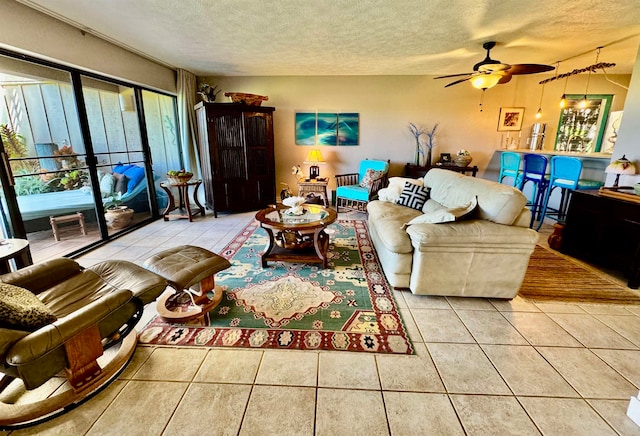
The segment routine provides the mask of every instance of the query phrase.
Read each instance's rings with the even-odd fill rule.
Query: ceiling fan
[[[458,77],[465,76],[444,86],[449,87],[463,82],[470,81],[475,88],[485,90],[499,84],[509,83],[513,75],[535,74],[543,72],[553,70],[553,66],[538,64],[515,64],[511,65],[502,63],[497,60],[491,59],[490,54],[490,50],[495,47],[496,43],[495,41],[484,42],[483,47],[487,52],[485,59],[475,64],[472,72],[435,77],[435,79]]]

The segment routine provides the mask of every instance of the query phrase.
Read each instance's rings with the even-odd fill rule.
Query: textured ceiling
[[[599,60],[618,64],[610,73],[630,73],[637,54],[640,37],[640,6],[637,0],[591,0],[569,1],[545,0],[212,0],[18,0],[22,3],[171,67],[187,69],[200,76],[223,75],[238,76],[305,75],[422,75],[462,73],[470,71],[473,65],[484,58],[483,42],[494,39],[498,44],[490,56],[505,63],[539,63],[553,65],[560,60],[560,72],[594,64],[596,47],[604,46]]]

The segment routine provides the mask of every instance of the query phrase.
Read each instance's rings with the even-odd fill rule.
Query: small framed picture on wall
[[[524,108],[502,107],[500,110],[500,112],[497,131],[520,131],[522,126],[523,119],[524,113]]]

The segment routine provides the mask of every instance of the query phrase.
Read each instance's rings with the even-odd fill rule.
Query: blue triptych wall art
[[[357,146],[359,142],[359,113],[338,113],[324,112],[320,113],[310,112],[296,112],[295,117],[295,131],[296,145],[315,145],[338,146]]]

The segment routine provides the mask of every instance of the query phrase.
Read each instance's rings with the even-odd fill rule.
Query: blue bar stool
[[[581,180],[580,177],[582,169],[582,161],[574,157],[560,156],[553,156],[551,159],[551,170],[548,185],[544,197],[542,209],[539,215],[539,222],[536,230],[540,229],[546,216],[559,222],[564,221],[568,207],[570,191],[582,189],[597,189],[604,184],[601,182],[590,180]],[[556,188],[561,188],[561,197],[558,209],[553,209],[548,207],[549,198],[552,192]]]
[[[546,177],[546,171],[548,163],[548,159],[544,156],[536,154],[525,154],[523,158],[524,162],[523,167],[523,172],[519,180],[518,189],[523,191],[527,182],[531,182],[533,185],[531,197],[527,204],[531,211],[531,216],[530,227],[532,227],[536,217],[540,219],[541,212],[548,181]]]
[[[518,186],[518,179],[520,171],[521,156],[519,153],[511,152],[502,152],[500,160],[501,161],[499,177],[497,182],[502,183],[502,181],[505,177],[509,177],[513,178],[512,186]]]

